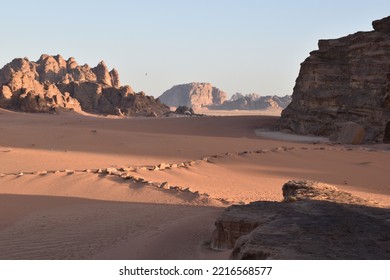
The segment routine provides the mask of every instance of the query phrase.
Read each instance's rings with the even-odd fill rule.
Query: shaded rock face
[[[213,86],[209,83],[191,83],[187,84],[177,85],[166,91],[162,94],[159,98],[162,102],[169,106],[176,107],[182,106],[195,107],[195,108],[200,107],[211,105],[215,105],[222,104],[227,98],[227,94],[219,89]]]
[[[283,187],[284,202],[256,202],[246,205],[235,205],[226,209],[216,222],[216,227],[212,237],[212,247],[219,250],[232,249],[231,258],[236,259],[388,259],[390,255],[390,210],[386,208],[377,208],[373,203],[354,196],[348,193],[339,191],[333,186],[310,181],[289,181]]]
[[[360,32],[337,39],[329,40],[320,40],[318,44],[319,49],[310,53],[309,57],[301,64],[300,72],[295,85],[291,103],[283,112],[279,123],[281,128],[286,128],[301,134],[311,134],[337,137],[344,122],[353,122],[363,127],[365,134],[364,141],[376,141],[381,142],[386,140],[385,129],[390,120],[390,17],[373,22],[374,31],[368,32]]]
[[[210,109],[219,110],[280,110],[286,108],[291,101],[291,96],[287,95],[282,97],[276,96],[260,96],[254,93],[246,95],[243,95],[239,93],[235,93],[231,98],[231,99],[224,102],[220,105],[209,106]]]
[[[66,61],[60,56],[42,55],[37,62],[30,61],[26,58],[15,59],[0,69],[0,107],[8,109],[19,110],[27,112],[55,112],[61,109],[82,110],[93,113],[112,114],[117,114],[131,116],[137,115],[146,116],[152,113],[159,116],[170,111],[168,107],[152,97],[146,96],[143,92],[135,93],[130,86],[120,87],[119,73],[113,68],[110,72],[103,61],[92,69],[87,65],[79,66],[75,59],[71,57]]]

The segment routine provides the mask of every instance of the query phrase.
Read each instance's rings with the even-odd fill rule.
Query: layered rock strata
[[[327,40],[320,40],[318,44],[319,49],[310,53],[309,57],[303,62],[295,85],[291,103],[283,112],[279,123],[281,128],[290,130],[297,133],[331,136],[337,141],[340,132],[347,122],[352,122],[364,129],[364,136],[360,142],[390,142],[390,17],[372,22],[374,31],[366,32],[360,32],[337,39]]]
[[[151,114],[160,115],[169,112],[169,108],[154,98],[141,93],[135,93],[130,86],[120,86],[119,74],[115,69],[109,70],[103,61],[91,69],[87,64],[80,66],[73,57],[66,60],[59,56],[42,55],[38,61],[34,62],[24,58],[15,59],[0,69],[0,107],[8,109],[19,110],[27,112],[54,112],[62,109],[81,110],[92,113],[124,115],[130,116],[137,115],[147,115]]]

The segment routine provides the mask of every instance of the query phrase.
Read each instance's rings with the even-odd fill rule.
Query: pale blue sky
[[[390,0],[347,0],[310,1],[202,0],[187,1],[169,0],[162,1],[142,0],[112,0],[108,1],[76,0],[57,1],[53,0],[0,0],[1,14],[0,67],[17,57],[27,57],[31,60],[37,60],[42,53],[60,54],[66,58],[73,55],[80,64],[87,63],[93,67],[101,60],[105,61],[108,67],[118,69],[122,84],[129,84],[137,91],[157,96],[174,85],[193,81],[210,82],[232,95],[236,92],[283,95],[292,93],[300,64],[317,45],[318,39],[339,37],[362,30],[367,31],[372,30],[371,21],[390,15]]]

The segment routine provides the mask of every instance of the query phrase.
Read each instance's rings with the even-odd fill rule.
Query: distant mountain
[[[118,72],[114,69],[109,72],[103,60],[94,69],[85,64],[80,66],[73,57],[65,60],[59,55],[53,56],[43,54],[37,62],[30,61],[26,58],[18,58],[7,64],[0,71],[0,107],[3,108],[28,112],[55,112],[62,109],[81,110],[92,113],[134,116],[162,115],[169,112],[169,108],[151,96],[147,96],[142,92],[136,94],[130,86],[120,86]]]
[[[291,96],[287,95],[282,97],[276,96],[261,96],[255,93],[244,95],[240,93],[236,93],[228,100],[224,102],[220,105],[213,106],[209,106],[209,108],[219,110],[268,110],[266,109],[280,110],[286,108],[291,101]]]
[[[212,105],[219,105],[223,103],[227,98],[227,94],[223,91],[213,86],[209,83],[202,83],[192,82],[194,83],[183,84],[174,86],[170,89],[164,92],[158,99],[162,102],[169,106],[176,107],[181,106],[185,106],[197,108]]]

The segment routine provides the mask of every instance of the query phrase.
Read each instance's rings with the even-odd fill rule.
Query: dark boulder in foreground
[[[103,61],[91,69],[87,64],[80,66],[73,57],[65,61],[60,55],[54,56],[42,55],[38,61],[34,62],[24,58],[18,58],[7,64],[0,71],[0,107],[3,108],[28,112],[55,112],[62,109],[81,110],[92,113],[105,114],[118,114],[128,116],[147,116],[153,114],[160,116],[169,112],[169,108],[154,98],[143,93],[135,93],[130,86],[120,86],[119,73],[113,68],[110,72]]]
[[[319,49],[310,53],[309,57],[301,64],[300,72],[295,85],[291,104],[283,111],[279,124],[282,129],[287,129],[300,134],[312,134],[332,137],[346,143],[351,143],[349,139],[358,139],[354,137],[345,139],[339,135],[345,124],[353,122],[355,126],[361,126],[364,130],[364,137],[360,137],[360,142],[390,142],[390,17],[372,22],[374,31],[366,32],[360,32],[337,39],[327,40],[320,40],[318,44]]]
[[[212,237],[212,247],[219,250],[232,249],[231,258],[236,259],[390,259],[390,209],[377,207],[374,203],[337,190],[335,186],[308,181],[289,181],[283,187],[284,202],[256,202],[246,205],[235,205],[226,209],[216,222],[216,228]]]

